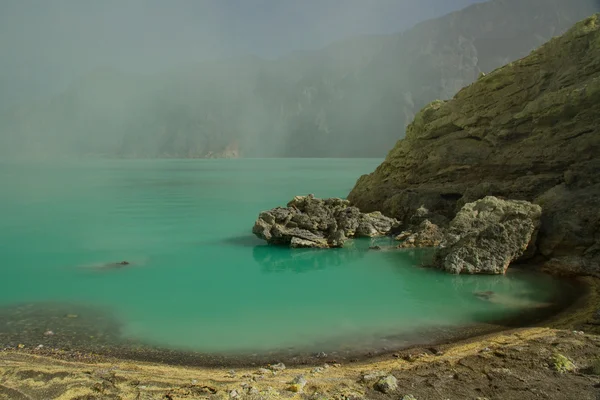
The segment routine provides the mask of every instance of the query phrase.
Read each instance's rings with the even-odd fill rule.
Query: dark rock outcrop
[[[531,241],[535,237],[539,227],[542,210],[540,206],[524,201],[502,200],[492,196],[488,196],[483,199],[465,205],[451,222],[445,234],[440,248],[435,255],[435,263],[441,268],[452,273],[466,273],[501,274],[505,273],[510,263],[516,260],[524,254]]]
[[[349,201],[337,198],[319,199],[311,195],[306,196],[297,196],[287,204],[286,208],[278,207],[260,214],[253,228],[253,233],[260,238],[271,244],[286,245],[293,247],[316,248],[342,247],[348,238],[357,237],[372,237],[384,235],[390,232],[398,226],[398,222],[394,219],[383,216],[380,212],[374,212],[367,214],[361,213],[358,208],[350,206]]]
[[[597,14],[578,23],[563,36],[553,39],[526,57],[483,76],[476,82],[464,88],[451,101],[435,101],[421,110],[407,129],[406,138],[398,142],[375,172],[361,177],[348,197],[352,204],[364,211],[379,210],[404,222],[409,221],[421,207],[441,219],[451,220],[464,205],[489,195],[532,202],[541,206],[543,211],[535,252],[539,262],[544,263],[555,272],[600,275],[600,142],[600,15]]]

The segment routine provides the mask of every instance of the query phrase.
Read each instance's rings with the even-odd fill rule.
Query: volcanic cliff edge
[[[433,102],[421,110],[407,129],[405,139],[399,141],[376,171],[360,178],[347,198],[364,213],[377,210],[406,223],[427,209],[426,218],[437,222],[452,219],[463,205],[489,195],[516,200],[528,200],[541,206],[543,211],[535,255],[541,263],[556,273],[600,275],[600,14],[595,14],[577,24],[562,36],[552,39],[526,57],[480,77],[478,81],[462,89],[452,100]]]

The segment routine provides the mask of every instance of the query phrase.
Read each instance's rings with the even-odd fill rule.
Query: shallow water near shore
[[[247,160],[153,160],[65,162],[58,164],[0,164],[0,183],[3,194],[0,198],[0,307],[31,303],[56,303],[72,305],[74,319],[82,306],[98,307],[118,323],[118,339],[165,348],[213,353],[264,352],[286,349],[311,352],[330,350],[409,345],[436,339],[431,332],[452,330],[478,323],[491,323],[551,305],[565,287],[548,276],[511,270],[506,276],[453,276],[418,267],[432,255],[429,250],[397,251],[369,251],[371,243],[393,244],[390,238],[354,240],[345,249],[321,250],[290,249],[268,246],[250,234],[259,211],[284,205],[295,195],[313,193],[318,197],[345,197],[361,174],[370,172],[382,161],[377,159],[253,159]],[[61,324],[34,314],[31,323],[39,333],[50,329],[56,338],[63,334]],[[126,260],[131,264],[117,268],[103,268],[108,264]],[[8,312],[0,328],[13,325]],[[476,292],[494,292],[488,299],[476,296]]]

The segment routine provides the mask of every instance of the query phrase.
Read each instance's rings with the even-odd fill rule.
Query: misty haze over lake
[[[476,80],[478,75],[525,55],[551,37],[560,34],[578,20],[599,9],[596,0],[552,0],[494,1],[473,5],[462,11],[432,21],[418,22],[477,2],[465,0],[380,0],[375,2],[330,0],[322,2],[234,1],[178,2],[5,1],[0,6],[0,42],[4,53],[0,63],[0,156],[6,158],[46,159],[59,157],[164,158],[311,157],[382,157],[400,137],[419,109],[433,100],[451,98],[460,88]]]

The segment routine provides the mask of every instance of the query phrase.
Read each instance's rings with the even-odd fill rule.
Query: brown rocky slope
[[[490,195],[512,199],[532,201],[542,207],[542,221],[536,244],[538,261],[558,273],[590,274],[600,277],[600,13],[578,23],[563,36],[553,39],[524,58],[494,71],[458,92],[452,100],[433,102],[421,110],[407,129],[406,138],[398,142],[381,165],[372,173],[361,177],[347,198],[364,212],[378,210],[405,223],[416,223],[415,215],[438,222],[451,219],[464,204]]]

